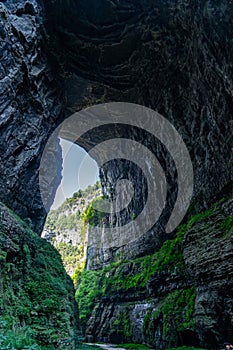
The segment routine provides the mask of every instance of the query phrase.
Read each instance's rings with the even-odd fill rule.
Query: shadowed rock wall
[[[232,111],[232,92],[231,69],[232,56],[231,39],[232,25],[230,19],[232,4],[227,1],[215,1],[209,2],[197,1],[188,3],[184,1],[157,1],[142,0],[131,3],[127,1],[46,1],[46,26],[50,36],[48,41],[43,29],[44,15],[39,1],[16,1],[8,0],[1,4],[1,82],[2,86],[1,109],[1,165],[0,198],[16,211],[21,217],[33,219],[33,227],[40,233],[45,215],[38,190],[38,169],[41,153],[50,133],[62,119],[59,99],[61,95],[66,116],[82,108],[96,103],[112,101],[124,101],[138,103],[156,110],[173,123],[182,136],[190,151],[195,171],[195,209],[200,209],[213,194],[219,191],[228,183],[231,176],[229,167],[230,155],[230,128],[229,122]],[[119,177],[113,165],[108,168],[107,182],[114,182]],[[48,50],[53,76],[49,68],[47,56]],[[154,146],[156,154],[162,153],[160,147]],[[58,178],[49,180],[57,186]],[[79,144],[88,148],[88,143],[84,141]],[[149,138],[146,145],[154,142]],[[54,188],[50,200],[54,194]]]
[[[232,310],[233,306],[232,275],[233,271],[232,258],[233,239],[232,234],[232,199],[219,201],[208,211],[196,215],[185,225],[179,228],[175,238],[166,241],[160,250],[155,254],[136,259],[127,259],[113,263],[101,270],[89,271],[92,275],[92,280],[97,280],[99,285],[98,294],[94,301],[94,306],[93,310],[86,319],[86,334],[94,339],[101,341],[105,339],[115,343],[126,342],[144,343],[159,349],[181,346],[190,346],[203,347],[209,349],[219,349],[226,339],[232,339],[233,333],[233,327]],[[82,293],[78,290],[77,294],[80,310],[83,302]],[[81,290],[85,284],[81,281]],[[84,282],[86,277],[82,276]]]
[[[195,175],[195,188],[193,204],[193,212],[210,204],[214,195],[231,182],[230,153],[232,105],[232,57],[231,34],[233,30],[231,21],[232,1],[160,1],[138,0],[131,3],[125,0],[49,1],[45,2],[46,12],[42,11],[42,5],[37,0],[19,1],[7,0],[0,3],[0,53],[1,57],[0,70],[1,95],[0,100],[1,127],[0,199],[29,223],[37,232],[41,232],[46,214],[39,194],[38,179],[39,161],[45,144],[53,129],[67,116],[85,107],[98,103],[113,101],[131,102],[144,105],[156,110],[173,123],[187,144],[193,162]],[[184,246],[184,260],[190,276],[188,288],[194,284],[197,294],[195,309],[197,321],[195,331],[202,345],[211,343],[210,339],[222,340],[220,333],[232,336],[232,323],[231,314],[227,310],[232,308],[228,287],[231,264],[225,264],[231,257],[231,236],[218,233],[214,223],[212,229],[204,229],[205,243],[199,237],[202,227],[191,228]],[[132,175],[138,183],[143,184],[138,170],[114,163],[100,171],[105,190],[114,184],[116,180],[125,175]],[[131,258],[149,253],[160,247],[164,239],[162,230],[159,236],[152,230],[156,239],[151,242],[151,237],[126,248],[123,252],[126,256],[130,252]],[[141,291],[159,299],[167,281],[171,281],[171,291],[185,283],[184,275],[178,282],[173,280],[176,276],[159,276],[150,282],[149,290]],[[162,322],[156,311],[152,318],[147,317],[147,323],[152,331],[145,335],[153,345],[160,341]],[[80,145],[88,149],[114,132],[110,129],[79,141]],[[92,267],[100,267],[114,259],[114,251],[107,254],[106,261],[102,251],[94,251]],[[166,166],[166,153],[149,136],[145,141],[146,147],[151,147]],[[49,197],[50,203],[60,176],[60,166],[56,162],[55,155],[51,153],[51,163],[55,163],[56,173],[48,179],[54,186]],[[132,134],[129,130],[122,134],[137,140],[145,138],[141,131]],[[104,328],[98,329],[94,327],[93,334],[98,336]],[[136,314],[143,314],[147,308],[144,304]],[[117,296],[130,300],[129,292]],[[171,341],[178,345],[180,335],[175,332],[176,339]],[[132,209],[125,217],[115,218],[123,221],[132,213]],[[125,276],[130,275],[130,268],[126,267]],[[150,312],[157,308],[155,304],[150,306]],[[175,196],[171,196],[169,206],[173,203]],[[95,319],[90,322],[90,330],[95,323]],[[102,313],[95,310],[97,316],[101,318]],[[44,32],[44,22],[49,36]],[[132,339],[140,341],[139,335]],[[167,221],[164,216],[161,226]],[[113,292],[110,302],[116,297]],[[138,296],[133,295],[138,305]],[[119,315],[118,323],[123,321]],[[159,282],[162,290],[157,288]],[[217,264],[213,263],[216,256]],[[112,312],[111,306],[107,311]]]
[[[127,1],[57,1],[47,3],[47,27],[50,32],[51,58],[58,80],[63,82],[63,100],[66,116],[82,108],[97,103],[116,101],[132,102],[150,107],[163,115],[173,124],[182,136],[189,150],[194,168],[194,182],[193,212],[201,210],[209,205],[211,198],[230,182],[231,176],[229,165],[231,158],[230,152],[232,104],[232,56],[231,37],[232,25],[229,14],[232,10],[232,3],[225,1],[190,1],[156,1],[142,0],[131,3]],[[112,127],[108,130],[100,130],[95,134],[91,134],[84,140],[78,140],[87,150],[96,144],[110,137],[125,137],[141,142],[155,154],[166,169],[167,179],[169,176],[167,211],[160,221],[142,241],[125,249],[125,254],[141,255],[158,247],[165,238],[160,235],[175,201],[177,192],[174,165],[168,161],[168,154],[161,145],[149,135],[145,135],[141,130],[117,130]],[[130,165],[115,161],[101,169],[101,178],[105,189],[113,186],[119,178],[129,177],[138,184],[138,188],[143,187],[143,180],[139,170]],[[145,199],[138,191],[135,196],[141,197],[133,206],[112,221],[123,223],[136,212]],[[90,246],[89,255],[92,259],[92,266],[96,266],[95,256],[103,263],[110,260],[115,253],[100,251]]]
[[[0,69],[0,128],[1,132],[0,155],[0,199],[10,207],[23,218],[28,218],[28,223],[39,233],[42,229],[46,214],[40,196],[38,182],[38,171],[40,159],[46,140],[59,119],[60,111],[58,100],[59,94],[50,71],[45,52],[46,35],[44,30],[41,4],[37,1],[14,1],[8,0],[0,3],[0,54],[1,58]],[[58,183],[59,173],[59,164],[55,175],[54,173],[53,183]],[[53,158],[51,153],[51,163]],[[52,198],[55,193],[51,193]]]

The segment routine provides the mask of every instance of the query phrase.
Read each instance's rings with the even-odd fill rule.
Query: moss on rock
[[[177,344],[178,334],[186,329],[193,330],[195,329],[195,322],[194,313],[195,307],[196,291],[194,287],[190,287],[192,288],[176,290],[174,292],[170,293],[163,299],[155,310],[148,313],[144,318],[143,331],[145,338],[149,338],[153,330],[154,324],[161,322],[162,326],[163,338],[169,346],[174,346]]]
[[[6,324],[6,332],[15,329],[21,330],[30,329],[33,338],[36,344],[43,346],[51,346],[62,349],[73,349],[72,338],[74,334],[75,318],[75,306],[73,298],[73,286],[64,269],[59,253],[46,241],[31,231],[27,225],[4,206],[0,204],[0,220],[1,224],[0,241],[0,314],[1,318]]]

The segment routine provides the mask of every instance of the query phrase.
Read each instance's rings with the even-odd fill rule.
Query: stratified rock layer
[[[233,222],[232,218],[233,208],[233,199],[220,201],[208,211],[194,216],[189,222],[178,229],[177,237],[165,242],[161,249],[153,255],[121,262],[116,262],[102,270],[90,271],[97,280],[102,292],[97,295],[94,301],[94,309],[89,320],[86,315],[87,326],[86,335],[95,339],[117,342],[126,342],[145,343],[160,349],[179,346],[201,346],[205,348],[218,349],[223,343],[225,339],[233,339],[233,320],[232,316],[233,300]],[[82,281],[76,296],[80,308],[85,302],[81,291],[86,288]]]
[[[233,4],[228,1],[220,1],[188,3],[184,1],[161,1],[139,0],[134,2],[105,0],[98,2],[91,0],[77,2],[56,0],[46,3],[47,13],[47,25],[50,35],[50,56],[58,81],[63,84],[63,100],[65,112],[67,116],[85,107],[99,103],[117,101],[131,102],[149,107],[157,111],[171,122],[181,135],[189,150],[194,169],[194,194],[192,206],[193,212],[203,210],[211,203],[213,195],[219,192],[230,182],[232,175],[229,167],[231,134],[230,121],[232,114],[232,55],[231,40],[232,24],[230,16]],[[151,253],[160,247],[165,237],[163,231],[175,202],[177,193],[175,169],[166,149],[150,135],[141,130],[112,125],[108,128],[100,128],[95,132],[90,132],[77,142],[88,150],[95,145],[110,138],[121,137],[140,142],[157,156],[166,173],[168,184],[167,210],[150,232],[134,242],[119,249],[105,249],[101,245],[98,249],[91,241],[88,248],[89,266],[96,268],[108,263],[118,254],[123,254],[127,257]],[[115,187],[117,180],[124,178],[132,180],[135,184],[135,202],[124,211],[112,218],[111,224],[118,223],[123,224],[141,210],[146,200],[146,190],[140,170],[131,165],[120,160],[114,160],[101,169],[101,180],[106,190]],[[115,245],[120,246],[120,240]]]
[[[209,2],[166,1],[136,0],[130,3],[126,0],[46,1],[46,27],[51,38],[48,42],[43,28],[44,14],[38,0],[7,0],[0,3],[0,84],[1,92],[0,101],[1,127],[0,199],[24,219],[40,234],[46,214],[39,192],[38,171],[42,152],[48,137],[61,120],[78,110],[97,103],[113,101],[131,102],[150,107],[160,113],[171,122],[181,134],[190,152],[195,174],[193,212],[210,205],[213,196],[231,181],[231,132],[229,120],[232,115],[232,23],[231,18],[232,2],[226,0]],[[193,336],[197,344],[214,347],[222,341],[224,337],[232,337],[232,233],[228,227],[230,223],[227,219],[229,203],[220,205],[206,218],[188,228],[184,248],[183,258],[188,276],[176,269],[160,271],[148,280],[143,279],[141,289],[135,290],[136,283],[133,277],[139,264],[143,270],[143,255],[150,254],[161,246],[165,238],[162,231],[155,229],[142,239],[124,247],[118,251],[114,249],[105,252],[89,245],[88,262],[92,268],[102,267],[120,256],[132,259],[132,263],[109,272],[109,276],[119,274],[132,279],[126,289],[116,294],[110,289],[105,299],[96,306],[88,326],[88,332],[94,336],[110,336],[116,340],[123,334],[126,340],[143,341],[142,330],[145,342],[161,347],[167,338],[171,345],[183,345]],[[174,170],[162,146],[141,131],[132,133],[130,129],[124,130],[110,128],[78,140],[79,144],[87,149],[111,136],[126,136],[135,140],[144,140],[144,145],[153,150],[169,173],[173,172],[169,186],[168,215],[174,202],[176,193]],[[142,187],[143,182],[139,171],[128,165],[112,162],[101,170],[101,179],[106,189],[111,188],[119,178],[130,176]],[[3,265],[4,273],[21,262],[23,246],[9,245],[12,233],[10,229],[2,234],[5,253],[2,262],[7,256],[11,265]],[[60,175],[59,146],[57,156],[51,152],[50,162],[55,170],[53,174],[48,173],[48,188],[47,207],[51,203]],[[115,220],[124,223],[132,215],[134,208],[130,208],[122,217],[118,215]],[[169,309],[169,304],[180,305],[179,310]],[[163,229],[167,221],[166,214],[160,223]],[[195,305],[186,305],[189,297],[192,302],[195,295]],[[189,320],[194,311],[196,325]],[[138,264],[133,260],[138,255],[142,259]],[[179,316],[180,327],[172,312]],[[26,316],[20,314],[19,323]],[[185,313],[179,313],[182,306]],[[143,330],[142,318],[146,324]]]
[[[202,344],[210,343],[214,347],[216,341],[227,339],[232,339],[233,335],[233,233],[233,199],[228,202],[224,201],[216,206],[216,208],[206,218],[199,221],[189,229],[184,242],[184,259],[188,270],[192,278],[197,289],[197,294],[195,310],[195,317],[197,330]]]

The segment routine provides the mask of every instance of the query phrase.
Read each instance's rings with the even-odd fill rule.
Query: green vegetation
[[[56,210],[52,210],[48,215],[48,217],[46,223],[46,228],[55,232],[60,232],[68,230],[77,229],[78,227],[78,221],[80,218],[80,214],[79,212],[72,214],[67,215],[63,214],[59,214]]]
[[[26,327],[20,329],[16,331],[17,330],[11,330],[7,329],[7,325],[6,322],[0,319],[0,349],[3,350],[46,350],[44,349],[51,350],[55,350],[54,346],[48,346],[44,347],[37,344],[34,330],[32,328]]]
[[[183,259],[183,240],[189,228],[195,223],[203,219],[208,217],[212,214],[212,210],[208,210],[196,215],[191,218],[188,223],[180,226],[174,238],[169,240],[165,241],[161,248],[154,254],[135,259],[128,261],[124,260],[120,260],[109,265],[101,270],[95,271],[84,271],[79,274],[78,285],[76,294],[76,298],[79,307],[81,320],[84,327],[91,314],[92,309],[97,299],[104,296],[117,295],[130,290],[144,288],[157,272],[164,270],[181,275],[186,276],[187,272]],[[179,310],[183,309],[187,306],[186,310],[182,317],[179,327],[192,327],[192,321],[190,317],[193,311],[193,307],[195,298],[195,290],[189,290],[177,291],[166,299],[161,307],[160,311],[167,315],[167,320],[169,320],[169,312],[173,312],[179,316]],[[169,332],[169,323],[164,322],[165,335]],[[177,305],[177,309],[168,310],[169,304]],[[189,300],[191,304],[186,304]]]
[[[154,254],[142,257],[128,262],[124,260],[111,264],[103,269],[100,275],[100,284],[105,295],[122,291],[126,291],[133,288],[145,287],[150,279],[158,272],[164,270],[174,273],[179,273],[179,275],[185,275],[187,274],[185,265],[183,259],[183,240],[189,228],[196,222],[211,215],[212,211],[210,210],[205,211],[205,212],[198,214],[191,218],[188,223],[180,226],[173,239],[166,240],[160,249]],[[129,270],[127,274],[124,273],[125,269]],[[130,264],[131,265],[130,269],[126,267]]]
[[[100,181],[97,181],[95,185],[89,187],[85,190],[80,190],[74,193],[72,197],[65,200],[65,201],[59,208],[55,210],[51,210],[48,215],[46,220],[45,229],[50,230],[57,233],[61,232],[64,233],[69,230],[75,230],[79,231],[79,227],[83,225],[83,218],[84,212],[91,201],[95,198],[99,196],[101,192],[101,188]],[[86,230],[81,229],[81,233],[85,234]],[[85,238],[83,234],[82,238]]]
[[[79,190],[78,192],[74,193],[72,197],[67,199],[58,209],[50,211],[47,218],[45,226],[46,233],[53,233],[54,235],[52,243],[61,255],[64,266],[67,272],[71,277],[76,286],[79,275],[83,270],[85,265],[84,247],[86,238],[87,228],[87,224],[95,222],[97,217],[102,217],[102,215],[93,209],[90,203],[96,202],[94,198],[100,195],[101,189],[100,181],[97,181],[96,185],[90,186],[85,190]],[[72,235],[76,234],[78,243],[75,245],[69,241],[70,233],[72,230]]]
[[[102,286],[104,294],[121,291],[126,291],[133,288],[145,287],[150,279],[154,276],[155,273],[166,269],[172,272],[186,273],[185,265],[183,261],[182,246],[183,239],[187,229],[187,225],[181,226],[174,239],[165,241],[160,250],[154,254],[139,258],[129,262],[123,261],[111,264],[107,267],[103,269],[102,278],[100,283]],[[124,273],[125,269],[130,262],[131,264],[131,268],[126,276]],[[109,278],[104,278],[106,274]]]
[[[205,218],[207,218],[212,214],[213,210],[212,209],[208,209],[210,210],[207,210],[203,212],[197,214],[193,216],[192,217],[189,221],[188,225],[191,226],[192,224],[197,222]]]
[[[144,290],[150,280],[159,272],[164,271],[181,276],[186,277],[187,273],[183,258],[183,243],[186,234],[191,227],[199,221],[204,228],[209,218],[214,217],[214,208],[195,215],[185,224],[180,226],[172,239],[166,240],[162,246],[156,253],[146,256],[128,261],[124,260],[122,254],[117,257],[118,261],[114,262],[100,270],[94,271],[83,271],[79,268],[75,277],[75,281],[77,284],[76,299],[78,304],[80,320],[83,330],[98,300],[102,298],[129,292]],[[176,343],[177,339],[172,339],[172,336],[187,329],[195,330],[194,317],[194,309],[196,294],[195,288],[187,288],[174,291],[168,295],[163,299],[155,310],[145,316],[144,321],[144,334],[149,337],[149,334],[153,334],[154,323],[160,318],[162,319],[163,329],[163,335],[169,342],[170,346]],[[130,343],[132,334],[128,313],[123,310],[117,317],[111,326],[111,334],[116,334]],[[91,204],[85,212],[84,221],[94,225],[103,219],[97,215]],[[226,231],[227,235],[232,229],[232,217],[230,217],[219,223],[221,229]]]
[[[161,304],[157,309],[151,316],[157,318],[159,314],[162,314],[163,320],[163,326],[164,336],[168,337],[171,331],[171,327],[175,326],[177,331],[181,331],[185,329],[193,329],[195,324],[194,323],[194,317],[193,319],[196,295],[196,291],[194,287],[193,288],[177,290],[167,295],[164,299]]]
[[[101,295],[101,291],[99,287],[99,273],[98,271],[94,271],[84,270],[81,274],[81,276],[78,288],[75,295],[79,310],[79,317],[80,323],[83,328],[85,328],[86,323],[88,320],[93,309],[95,300],[97,299],[97,297]]]
[[[132,340],[132,328],[131,323],[129,318],[129,314],[126,309],[125,311],[120,311],[117,315],[116,319],[114,321],[111,326],[110,336],[110,338],[112,334],[114,334],[121,339],[126,342]]]
[[[82,261],[81,259],[76,266],[75,270],[72,276],[71,277],[72,280],[75,287],[76,288],[78,284],[78,282],[80,278],[81,274],[84,270],[85,266],[85,259],[84,261],[82,257]]]
[[[74,193],[72,197],[67,199],[66,200],[63,205],[66,206],[67,204],[70,206],[74,206],[79,201],[83,203],[83,199],[85,199],[89,197],[89,196],[94,197],[98,196],[100,192],[101,188],[101,184],[100,181],[97,181],[93,186],[89,185],[85,190],[79,190],[79,191]]]
[[[83,219],[84,224],[88,224],[87,223],[92,226],[103,226],[103,222],[107,222],[107,217],[105,212],[101,210],[101,206],[103,199],[107,199],[103,196],[101,196],[96,198],[89,204],[84,212]],[[95,210],[99,208],[100,210]]]
[[[183,225],[177,233],[174,239],[166,241],[157,253],[130,261],[122,260],[121,261],[112,263],[101,270],[84,271],[80,273],[76,295],[76,299],[78,304],[80,315],[79,315],[83,328],[85,325],[90,316],[96,300],[101,297],[122,292],[134,288],[136,289],[145,287],[154,274],[164,269],[186,273],[185,267],[183,262],[182,249],[182,242],[188,225]],[[125,336],[129,332],[123,329]],[[123,272],[127,270],[127,275]],[[125,324],[124,323],[121,319],[121,324]]]
[[[144,319],[143,330],[144,335],[149,338],[150,334],[153,334],[153,328],[155,323],[160,319],[162,320],[163,328],[163,336],[170,345],[176,344],[176,334],[186,329],[194,330],[195,324],[194,317],[194,312],[196,295],[196,291],[194,287],[187,289],[183,289],[177,290],[169,294],[163,299],[161,303],[156,309],[156,310],[147,314]]]
[[[0,331],[2,344],[0,348],[13,349],[30,349],[41,349],[66,348],[65,344],[70,341],[71,329],[70,321],[74,313],[72,299],[73,289],[62,264],[60,255],[51,245],[37,235],[19,218],[15,214],[12,218],[12,212],[5,208],[3,211],[4,217],[0,230],[0,269],[1,273],[0,286],[1,327]]]
[[[232,234],[233,228],[233,215],[228,217],[220,224],[222,225],[219,227],[225,231],[225,236],[228,236],[231,232]]]
[[[75,285],[76,285],[79,275],[83,270],[85,266],[84,251],[84,246],[83,244],[77,245],[75,246],[69,243],[59,243],[55,245],[55,247],[61,255],[64,267],[68,274],[70,274],[73,281]]]
[[[73,266],[79,262],[80,260],[80,256],[83,256],[84,252],[84,246],[82,245],[78,246],[74,246],[70,244],[61,242],[56,245],[56,248],[59,252],[63,258],[63,262],[65,266],[65,267],[69,268],[69,265]]]

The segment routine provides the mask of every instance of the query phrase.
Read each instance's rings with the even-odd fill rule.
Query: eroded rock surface
[[[63,95],[63,104],[66,116],[80,109],[97,103],[113,101],[125,101],[144,105],[156,110],[174,124],[189,148],[195,171],[195,209],[202,209],[208,199],[226,185],[231,177],[229,166],[230,156],[230,128],[229,121],[232,110],[232,95],[231,66],[232,62],[231,37],[232,30],[230,16],[232,4],[227,1],[197,2],[189,4],[184,1],[175,2],[159,1],[155,4],[149,0],[142,0],[133,2],[104,0],[99,2],[91,1],[49,1],[44,4],[46,8],[46,17],[38,1],[14,1],[8,0],[1,3],[1,82],[2,86],[1,109],[2,118],[1,127],[2,140],[1,147],[2,164],[0,194],[2,199],[22,217],[31,219],[33,227],[40,233],[44,220],[45,214],[38,189],[38,174],[39,162],[43,148],[51,132],[61,120],[59,96]],[[103,172],[108,185],[113,185],[119,177],[119,172],[124,175],[123,167],[112,163]],[[172,172],[172,166],[166,163],[167,158],[161,145],[156,144],[153,139],[147,137],[145,144],[153,149],[156,155],[160,155],[160,161],[166,164],[168,173]],[[59,169],[55,167],[57,176],[48,179],[54,186],[48,199],[50,205],[59,176]],[[92,145],[101,141],[107,136],[106,132],[98,132],[97,138],[92,134]],[[44,18],[50,37],[48,41],[43,28]],[[134,139],[143,139],[141,132],[130,135]],[[86,139],[78,141],[86,148],[91,147]],[[47,55],[48,51],[53,75],[49,69]],[[173,205],[174,197],[170,196],[169,206]],[[110,134],[114,134],[113,128],[109,130]],[[54,163],[58,161],[51,157]]]
[[[223,200],[215,205],[211,210],[197,215],[190,220],[188,224],[179,229],[177,238],[166,242],[156,254],[138,259],[130,259],[96,272],[100,287],[103,292],[95,300],[95,307],[87,324],[86,333],[95,339],[100,340],[108,339],[113,342],[126,342],[145,343],[160,349],[176,346],[200,346],[205,348],[218,349],[223,343],[225,339],[231,339],[233,335],[232,305],[233,295],[232,275],[233,271],[232,257],[233,253],[232,218],[232,200]]]
[[[28,218],[31,227],[39,233],[42,229],[46,213],[41,200],[38,183],[38,170],[42,151],[49,135],[59,117],[59,106],[58,102],[59,96],[51,74],[45,52],[47,38],[44,31],[42,9],[41,4],[37,1],[14,1],[8,0],[0,3],[0,53],[1,57],[0,70],[0,88],[1,92],[0,103],[0,109],[1,119],[0,124],[1,132],[0,193],[0,199],[24,219]],[[57,174],[53,174],[53,183],[58,183],[60,173],[57,167]],[[54,158],[51,153],[51,163]]]
[[[56,1],[46,3],[47,11],[47,27],[50,33],[51,57],[58,81],[63,82],[63,94],[64,108],[67,115],[93,104],[114,101],[131,102],[147,106],[159,112],[173,124],[182,136],[189,150],[194,169],[194,194],[192,206],[194,212],[207,207],[215,194],[219,192],[229,183],[232,176],[229,168],[230,154],[232,103],[232,52],[231,41],[232,23],[229,15],[232,11],[232,4],[228,1],[196,2],[188,3],[184,1],[160,1],[140,0],[132,2],[103,0],[97,2],[93,0],[83,1]],[[92,267],[96,267],[111,261],[118,252],[127,255],[140,255],[150,252],[162,245],[164,228],[175,202],[177,193],[175,168],[166,150],[156,139],[140,130],[112,126],[89,134],[78,141],[87,150],[104,140],[115,137],[125,137],[142,143],[156,155],[166,172],[169,194],[165,213],[151,231],[133,244],[112,251],[90,244],[89,253]],[[119,223],[123,224],[141,210],[146,201],[144,180],[140,171],[130,164],[115,160],[101,169],[101,179],[105,188],[114,187],[118,179],[127,178],[136,183],[135,201],[132,206],[112,219],[111,224]]]
[[[232,92],[232,2],[226,1],[162,1],[138,0],[130,3],[126,0],[46,1],[46,29],[49,34],[49,42],[44,30],[45,13],[37,0],[19,1],[7,0],[0,3],[0,58],[0,100],[1,128],[0,199],[30,224],[37,232],[41,232],[46,214],[40,196],[38,184],[38,171],[42,152],[48,137],[61,120],[78,110],[97,103],[115,101],[134,102],[156,110],[173,123],[182,136],[190,152],[195,174],[195,187],[193,203],[193,213],[210,205],[214,196],[230,183],[231,140]],[[163,229],[176,196],[174,165],[168,161],[162,145],[157,144],[153,138],[140,131],[122,130],[111,128],[79,140],[79,144],[87,149],[113,135],[130,137],[135,140],[144,140],[145,146],[152,149],[171,176],[169,186],[171,193],[168,203],[168,210],[160,223],[163,231],[156,227],[140,241],[136,241],[118,251],[114,249],[106,251],[90,246],[88,260],[92,268],[101,268],[117,258],[117,254],[134,261],[114,268],[109,273],[109,290],[96,306],[86,330],[95,337],[111,336],[113,341],[124,335],[126,340],[144,341],[159,348],[164,345],[164,337],[174,346],[186,344],[193,338],[197,344],[213,348],[222,342],[224,337],[232,337],[232,233],[226,223],[226,217],[230,212],[230,203],[218,205],[212,214],[189,227],[181,252],[187,276],[183,268],[169,270],[166,265],[147,280],[135,282],[134,276],[143,271],[143,259],[136,263],[133,257],[152,253],[160,247],[165,239]],[[130,166],[114,162],[101,170],[101,179],[105,188],[114,187],[116,180],[127,175],[140,185],[144,197],[143,179],[139,171]],[[52,190],[47,199],[50,204],[60,176],[60,164],[52,152],[50,160],[56,171],[48,177]],[[13,259],[21,259],[21,246],[6,247],[10,264],[20,262]],[[128,277],[130,284],[116,293],[110,281],[119,275],[118,284],[123,287]],[[171,304],[178,305],[179,326],[167,306]],[[117,216],[114,220],[123,222],[131,217],[135,207],[131,208],[122,216]],[[4,236],[4,244],[8,243],[12,233],[11,228]],[[192,302],[195,295],[195,304],[187,305],[189,297]],[[194,313],[196,324],[189,317]],[[139,203],[144,204],[144,198]]]

